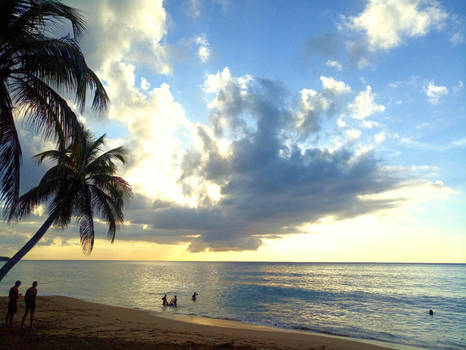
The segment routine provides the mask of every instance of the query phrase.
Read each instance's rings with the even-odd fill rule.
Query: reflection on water
[[[466,265],[390,264],[217,263],[169,262],[54,261],[24,261],[19,264],[0,285],[0,292],[6,296],[9,286],[18,278],[27,286],[34,280],[39,280],[39,295],[65,295],[108,304],[142,309],[155,312],[174,313],[243,321],[264,325],[307,330],[435,348],[466,348]],[[169,298],[178,295],[178,308],[163,307],[160,300],[165,292]],[[200,294],[194,303],[190,297],[195,290]],[[433,318],[426,313],[431,307],[435,312]]]

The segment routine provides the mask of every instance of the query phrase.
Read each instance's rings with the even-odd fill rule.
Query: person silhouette
[[[5,327],[12,327],[14,314],[17,312],[18,308],[17,304],[20,294],[18,289],[21,284],[21,280],[20,282],[19,280],[15,282],[14,286],[11,287],[9,291],[9,297],[8,308],[5,321]]]
[[[28,312],[30,312],[30,327],[32,330],[33,326],[33,318],[36,306],[37,287],[38,283],[37,281],[33,281],[32,287],[28,288],[25,294],[24,299],[26,306],[25,312],[23,317],[22,319],[21,328],[23,328]]]

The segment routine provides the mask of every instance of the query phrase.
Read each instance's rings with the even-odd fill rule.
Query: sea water
[[[22,280],[23,292],[36,279],[39,283],[39,295],[63,295],[106,304],[142,309],[151,312],[174,313],[233,320],[282,328],[294,329],[383,341],[432,349],[466,349],[466,264],[302,263],[183,262],[87,261],[21,261],[0,284],[0,293],[6,296],[10,286],[18,279]],[[177,294],[178,308],[163,307],[161,299],[166,292],[169,298]],[[195,291],[200,294],[194,303],[191,296]],[[434,312],[433,317],[428,313],[431,308]]]

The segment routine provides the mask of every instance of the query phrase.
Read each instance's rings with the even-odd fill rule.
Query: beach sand
[[[13,329],[4,329],[4,317],[7,307],[7,297],[0,297],[0,308],[2,315],[2,324],[0,328],[0,349],[67,349],[203,349],[319,349],[323,350],[340,349],[368,350],[373,349],[388,349],[388,347],[358,341],[351,338],[336,337],[283,330],[234,322],[185,316],[172,318],[158,317],[144,311],[99,304],[62,296],[38,297],[34,330],[20,329],[20,324],[24,311],[24,302],[20,299],[18,312],[15,316]]]

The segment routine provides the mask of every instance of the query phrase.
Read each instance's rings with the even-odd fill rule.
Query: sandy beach
[[[34,330],[20,329],[20,324],[24,309],[24,302],[19,301],[19,311],[15,316],[14,327],[10,329],[0,328],[0,349],[149,349],[327,349],[387,349],[388,348],[347,338],[310,334],[251,325],[235,322],[181,316],[174,319],[155,316],[143,311],[94,303],[62,296],[38,297]],[[6,311],[7,297],[0,297],[0,309]]]

